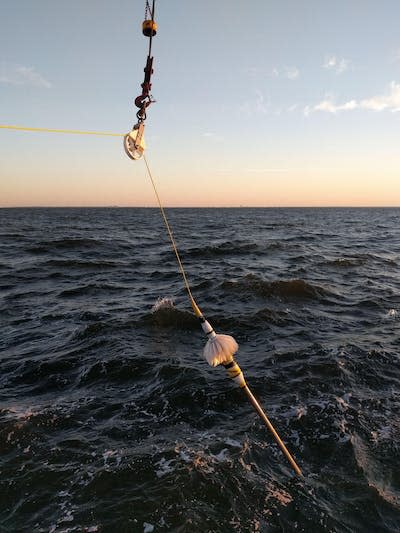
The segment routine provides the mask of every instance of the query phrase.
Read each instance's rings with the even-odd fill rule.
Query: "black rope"
[[[145,69],[144,68],[145,76],[144,81],[142,84],[142,94],[135,99],[135,104],[139,109],[136,114],[137,119],[141,123],[145,121],[147,117],[146,114],[146,109],[153,101],[150,93],[151,87],[152,63],[153,59],[151,56],[154,22],[155,4],[155,0],[152,1],[152,8],[150,8],[149,0],[146,0],[145,9],[145,22],[151,20],[151,25],[149,37],[149,46]],[[150,13],[151,19],[148,18]]]
[[[153,24],[154,22],[154,18],[155,4],[155,0],[153,0],[152,7],[152,9],[151,10],[149,4],[148,0],[146,0],[146,3],[149,11],[151,16],[151,20]],[[153,31],[152,30],[150,35],[149,42],[149,49],[148,54],[149,58],[151,56],[152,42],[153,35]]]

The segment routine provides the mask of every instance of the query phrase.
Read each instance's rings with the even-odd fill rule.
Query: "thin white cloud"
[[[22,65],[2,63],[0,73],[0,83],[5,84],[23,86],[31,86],[43,88],[51,88],[52,84],[36,71],[34,67],[27,67]]]
[[[300,72],[298,68],[296,67],[286,67],[285,70],[286,77],[290,80],[294,80],[298,78],[300,74]]]
[[[399,48],[393,52],[392,53],[391,58],[391,62],[396,62],[394,63],[400,62],[400,48]]]
[[[330,56],[332,57],[326,57],[325,60],[323,64],[323,68],[330,69],[331,69],[335,68],[336,64],[336,57],[334,56]]]
[[[240,70],[240,73],[249,76],[254,77],[258,77],[264,74],[265,74],[265,70],[257,66],[252,66],[248,67],[244,67],[246,68]]]
[[[385,93],[361,100],[357,100],[353,99],[343,103],[337,104],[332,96],[328,96],[324,100],[313,106],[306,106],[304,109],[304,115],[309,116],[311,112],[319,111],[331,113],[335,114],[342,111],[348,111],[358,109],[372,110],[378,112],[383,111],[400,112],[400,83],[392,81]]]
[[[241,172],[252,173],[278,173],[283,172],[283,173],[292,171],[290,170],[292,169],[284,168],[246,168]]]
[[[256,174],[269,173],[283,173],[290,172],[297,169],[283,168],[262,168],[264,167],[258,168],[254,167],[248,168],[240,168],[234,167],[236,168],[222,168],[214,170],[219,174],[238,174],[252,173]]]
[[[255,96],[252,100],[248,100],[242,103],[239,107],[239,112],[244,115],[248,116],[259,115],[264,115],[268,113],[269,104],[265,102],[264,96],[261,90],[257,89],[255,91]]]
[[[335,56],[327,56],[322,66],[326,69],[329,70],[333,71],[337,74],[341,74],[347,70],[348,70],[350,63],[350,61],[346,59],[342,58],[340,59]]]
[[[215,142],[221,142],[224,140],[223,137],[213,132],[204,132],[201,136]]]
[[[372,97],[372,98],[362,100],[360,103],[360,108],[368,109],[376,111],[389,110],[393,112],[397,112],[400,111],[400,85],[393,81],[389,84],[389,90],[385,94]]]
[[[276,173],[309,172],[315,172],[336,170],[341,167],[311,167],[307,166],[305,167],[295,167],[291,168],[279,167],[262,167],[236,168],[223,168],[215,169],[215,172],[219,174],[232,174],[230,175],[250,173],[251,174]]]
[[[241,70],[241,73],[254,78],[261,77],[282,78],[286,78],[290,80],[298,79],[300,75],[300,71],[298,67],[294,66],[284,66],[280,68],[274,67],[271,69],[267,69],[263,67],[255,66],[250,66]]]
[[[271,72],[271,76],[274,78],[279,78],[281,77],[286,78],[290,80],[295,80],[299,78],[300,74],[300,70],[295,66],[286,66],[279,70],[278,68],[274,67]]]
[[[359,106],[355,100],[352,100],[340,105],[336,105],[331,99],[327,99],[314,106],[313,111],[323,111],[331,113],[335,113],[339,111],[342,111],[355,109]]]
[[[264,95],[263,94],[260,90],[256,90],[256,99],[254,103],[256,112],[262,114],[266,114],[267,112],[267,107],[265,103]]]

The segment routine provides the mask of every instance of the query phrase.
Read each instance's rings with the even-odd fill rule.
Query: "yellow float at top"
[[[142,30],[143,34],[147,37],[151,37],[156,35],[157,31],[157,26],[156,22],[150,19],[151,20],[145,20],[142,25]]]

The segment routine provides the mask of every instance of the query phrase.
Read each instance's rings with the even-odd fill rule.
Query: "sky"
[[[252,0],[156,0],[157,35],[153,41],[154,68],[152,94],[157,102],[149,108],[145,131],[147,157],[165,206],[400,206],[400,2],[396,0]],[[134,98],[140,93],[149,40],[140,33],[144,14],[144,0],[72,0],[63,3],[46,0],[2,0],[0,12],[0,124],[127,133],[135,122]],[[0,129],[0,206],[156,206],[156,201],[142,160],[132,162],[123,151],[122,138],[22,132]]]

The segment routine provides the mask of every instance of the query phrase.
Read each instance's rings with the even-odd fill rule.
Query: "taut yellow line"
[[[67,134],[90,135],[105,136],[109,136],[122,137],[125,135],[121,133],[104,132],[90,131],[74,130],[60,129],[40,128],[28,127],[24,126],[8,125],[0,125],[0,129],[6,129],[23,131],[36,132],[62,133]]]

